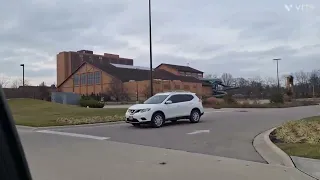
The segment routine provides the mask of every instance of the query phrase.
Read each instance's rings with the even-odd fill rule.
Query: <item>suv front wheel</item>
[[[198,123],[200,120],[201,114],[200,116],[200,111],[196,109],[195,109],[191,111],[190,116],[189,118],[191,123]]]
[[[157,113],[156,113],[152,116],[151,123],[152,127],[158,128],[160,127],[164,124],[165,120],[165,118],[163,114],[159,112]]]

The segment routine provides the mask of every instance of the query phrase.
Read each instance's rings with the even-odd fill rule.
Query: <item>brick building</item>
[[[193,77],[201,80],[202,78],[203,80],[203,72],[188,66],[183,66],[163,63],[156,67],[156,69],[162,69],[172,73],[179,76]],[[202,81],[202,88],[201,93],[198,93],[202,96],[204,96],[208,97],[212,95],[212,85],[209,83],[205,81]]]
[[[169,64],[162,63],[155,69],[162,69],[172,73],[176,75],[187,76],[191,76],[197,78],[203,78],[203,72],[196,69],[192,68],[188,66],[184,66]]]
[[[59,91],[66,92],[74,92],[80,94],[103,94],[111,91],[124,92],[133,100],[141,100],[146,98],[149,96],[150,72],[148,68],[133,66],[133,60],[122,58],[121,62],[118,55],[103,55],[107,58],[99,58],[100,56],[97,58],[90,58],[89,54],[93,55],[93,51],[82,53],[83,51],[76,52],[62,52],[57,55],[57,71],[58,87]],[[154,80],[153,84],[154,88],[154,93],[172,90],[187,90],[196,93],[200,96],[211,96],[211,86],[200,80],[203,76],[203,72],[200,71],[187,66],[182,66],[167,64],[162,64],[154,69],[153,76]],[[69,54],[80,57],[79,60],[71,60],[64,57],[65,56],[69,56]],[[89,56],[86,58],[80,58],[84,55]],[[75,64],[79,65],[75,69]],[[118,58],[118,61],[112,60]],[[97,56],[96,54],[91,57]],[[112,56],[118,56],[113,58]],[[75,56],[73,59],[77,59]]]
[[[133,65],[133,59],[123,58],[119,57],[119,55],[104,53],[104,55],[101,55],[93,54],[93,51],[85,50],[80,50],[76,52],[71,51],[67,52],[60,52],[57,56],[57,86],[58,86],[68,77],[85,61],[91,61],[95,62],[100,61],[116,64]]]

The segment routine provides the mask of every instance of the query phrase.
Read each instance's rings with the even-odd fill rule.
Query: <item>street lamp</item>
[[[23,73],[23,77],[22,82],[23,80],[23,86],[25,86],[24,75],[24,69],[25,65],[24,64],[20,64],[21,67],[22,65]]]
[[[280,92],[280,87],[279,74],[279,69],[278,62],[282,59],[278,58],[274,58],[276,59],[272,59],[277,62],[277,78],[278,88],[278,92]]]
[[[151,0],[149,0],[149,47],[150,53],[149,51],[150,55],[150,95],[153,96],[153,75],[152,60],[152,33],[151,29],[152,31],[151,16]]]

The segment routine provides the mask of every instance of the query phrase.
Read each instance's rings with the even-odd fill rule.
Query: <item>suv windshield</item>
[[[163,102],[168,96],[169,95],[156,95],[154,96],[153,96],[148,99],[143,103],[145,104],[159,104]]]

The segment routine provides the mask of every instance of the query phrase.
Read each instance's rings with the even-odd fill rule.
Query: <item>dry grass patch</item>
[[[271,133],[270,138],[276,145],[288,154],[292,156],[298,156],[310,158],[320,159],[320,116],[315,116],[317,117],[313,117],[302,119],[303,120],[292,121],[285,123],[280,127]]]
[[[124,120],[124,115],[127,109],[121,108],[110,109],[102,108],[97,109],[95,108],[85,108],[77,106],[54,103],[39,100],[29,99],[10,99],[8,103],[14,118],[15,122],[19,125],[32,126],[36,127],[65,125],[78,124],[98,123],[107,122],[120,121]]]
[[[280,128],[276,129],[274,134],[277,139],[284,142],[285,143],[300,143],[319,144],[320,142],[320,117],[314,117],[312,118],[304,119],[296,121],[290,121],[286,123],[284,123]]]

